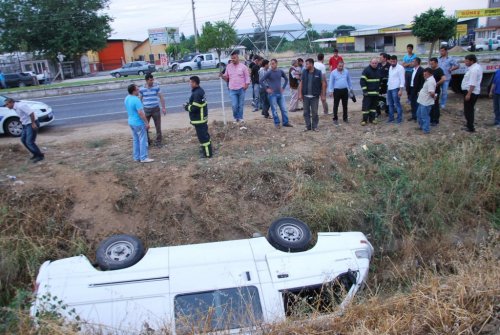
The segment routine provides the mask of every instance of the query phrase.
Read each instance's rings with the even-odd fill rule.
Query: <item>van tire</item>
[[[137,237],[124,234],[114,235],[101,242],[96,251],[96,261],[101,270],[114,270],[127,268],[137,263],[144,255],[145,251],[142,242]]]
[[[297,219],[289,217],[284,217],[274,221],[269,228],[267,239],[272,246],[281,251],[290,252],[299,252],[307,250],[311,241],[311,231],[307,224]]]

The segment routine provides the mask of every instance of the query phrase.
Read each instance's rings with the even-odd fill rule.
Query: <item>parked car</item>
[[[24,73],[20,72],[22,73],[14,73],[4,74],[7,87],[7,88],[20,87],[31,86],[35,84],[33,78],[30,74]]]
[[[45,79],[45,75],[44,73],[40,73],[38,74],[32,71],[26,71],[22,73],[24,73],[36,78],[36,79],[40,85],[41,84],[44,83]]]
[[[475,50],[478,51],[488,51],[489,49],[488,41],[484,41],[486,42],[480,43],[475,45]],[[492,49],[493,50],[500,50],[500,41],[498,40],[493,40]],[[469,51],[471,51],[471,46],[470,46],[466,49]]]
[[[56,313],[71,321],[80,320],[82,329],[99,327],[98,333],[129,334],[149,333],[194,334],[227,331],[233,333],[284,319],[293,315],[304,301],[308,310],[313,308],[325,313],[332,312],[335,307],[343,308],[363,285],[367,277],[373,248],[362,232],[330,232],[318,233],[316,245],[310,247],[312,233],[306,224],[294,218],[280,218],[270,225],[267,237],[258,236],[250,239],[155,248],[150,248],[145,255],[143,245],[137,238],[127,235],[115,235],[103,241],[97,248],[96,267],[84,255],[42,263],[35,284],[35,300],[30,313],[35,319],[46,312]]]
[[[22,131],[22,125],[20,119],[18,115],[14,110],[4,107],[7,97],[0,94],[0,134],[7,134],[11,136],[20,136]],[[20,102],[26,103],[34,110],[39,121],[41,127],[48,125],[54,121],[54,115],[51,107],[44,103],[35,101],[21,100]]]
[[[151,73],[156,71],[155,65],[149,63],[144,61],[136,61],[129,63],[125,64],[120,68],[110,71],[111,76],[118,78],[122,76],[135,75],[143,75],[147,73]]]
[[[199,62],[201,69],[209,69],[214,68],[225,67],[228,62],[228,58],[223,58],[219,61],[217,54],[213,53],[203,53],[201,54],[189,54],[183,57],[181,60],[172,62],[170,65],[172,71],[189,71],[199,69],[198,64]]]

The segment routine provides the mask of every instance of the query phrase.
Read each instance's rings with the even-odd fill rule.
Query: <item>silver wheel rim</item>
[[[132,256],[132,255],[135,250],[134,246],[129,242],[124,241],[120,241],[114,243],[107,247],[105,251],[106,255],[108,258],[119,262],[127,260],[128,258]]]
[[[281,226],[278,231],[278,234],[283,240],[291,242],[295,242],[299,241],[303,238],[304,234],[303,230],[297,225],[293,224],[289,223],[291,224],[286,224]]]
[[[20,121],[13,121],[8,123],[8,129],[9,133],[15,136],[17,136],[21,135],[22,131],[22,125]]]

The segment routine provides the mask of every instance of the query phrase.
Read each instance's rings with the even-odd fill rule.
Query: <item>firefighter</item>
[[[188,103],[184,104],[185,110],[189,112],[190,122],[195,128],[198,139],[201,145],[200,152],[200,158],[208,158],[212,157],[212,146],[209,133],[208,132],[208,113],[207,104],[205,96],[205,92],[200,86],[200,80],[198,76],[192,76],[190,79],[190,84],[192,89],[192,93]]]
[[[381,75],[378,69],[378,58],[374,58],[370,61],[370,65],[365,68],[362,73],[360,80],[360,85],[362,89],[363,93],[362,109],[363,117],[361,125],[365,126],[368,122],[376,124],[377,123],[376,114],[377,107],[379,99],[379,95],[381,80]]]
[[[381,74],[381,82],[380,86],[379,99],[377,107],[377,116],[378,118],[381,114],[382,109],[384,109],[385,113],[388,114],[387,107],[386,99],[387,91],[387,87],[389,72],[390,64],[388,60],[390,56],[386,53],[380,53],[378,68]]]

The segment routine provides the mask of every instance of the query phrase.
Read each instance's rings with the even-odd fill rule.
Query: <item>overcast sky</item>
[[[348,24],[381,25],[405,24],[411,22],[413,17],[431,7],[436,8],[441,6],[445,9],[447,14],[452,15],[456,9],[466,9],[487,8],[489,0],[334,0],[300,0],[299,2],[304,20],[310,19],[313,24]],[[111,0],[108,12],[114,19],[112,23],[113,32],[112,38],[143,40],[148,37],[147,30],[151,28],[166,27],[177,27],[187,36],[192,35],[194,30],[191,4],[191,0]],[[202,24],[207,21],[228,20],[232,1],[228,0],[195,0],[195,10],[198,29],[201,33]],[[252,28],[252,24],[258,22],[248,5],[235,25],[235,29],[243,29]],[[293,23],[297,22],[286,8],[280,4],[272,24],[271,29],[273,25]]]

